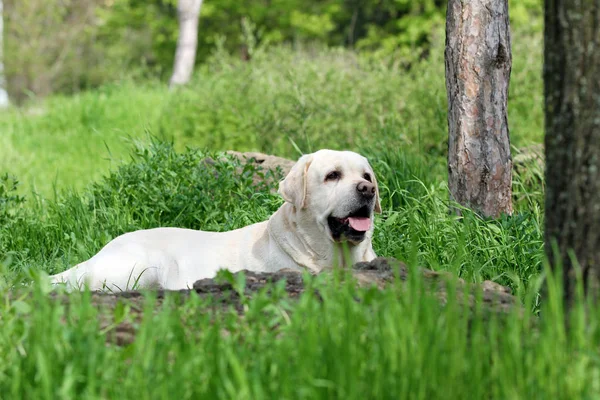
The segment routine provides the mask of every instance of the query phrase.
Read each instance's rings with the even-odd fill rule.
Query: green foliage
[[[253,185],[252,180],[253,169],[249,166],[244,167],[241,175],[235,172],[236,163],[216,156],[214,164],[206,164],[205,160],[209,155],[190,150],[182,154],[176,153],[171,145],[164,143],[157,143],[149,147],[136,147],[130,163],[122,166],[100,182],[93,184],[83,196],[73,192],[63,195],[56,202],[38,203],[21,219],[9,221],[0,228],[0,260],[3,254],[13,254],[15,262],[25,265],[34,263],[39,266],[73,262],[72,251],[79,258],[89,256],[98,251],[108,240],[128,231],[159,226],[184,226],[197,229],[214,230],[231,230],[265,219],[281,204],[280,197],[256,191],[264,189],[264,185]],[[278,181],[282,175],[278,175],[274,181]]]
[[[519,31],[527,31],[531,33],[541,33],[543,29],[543,10],[544,2],[540,0],[509,0],[509,11],[511,22],[511,29]]]
[[[177,17],[177,0],[156,0],[152,1],[134,0],[113,0],[98,8],[97,13],[99,20],[97,31],[97,41],[111,59],[119,59],[124,60],[128,68],[135,70],[145,66],[151,74],[161,73],[170,68],[174,55],[178,32]]]
[[[446,1],[429,0],[415,1],[396,0],[392,1],[374,3],[371,7],[365,7],[366,20],[374,20],[363,27],[364,33],[357,38],[357,48],[362,49],[374,50],[381,55],[391,55],[412,61],[421,56],[423,52],[429,49],[431,35],[440,31],[440,27],[444,26]]]
[[[172,67],[178,31],[176,0],[85,0],[75,1],[53,0],[7,0],[6,58],[10,94],[19,102],[36,95],[46,95],[52,92],[73,92],[126,78],[154,77],[167,80]],[[252,58],[255,47],[311,43],[323,47],[348,47],[360,50],[361,54],[407,66],[413,64],[430,53],[432,44],[443,35],[446,1],[438,0],[342,0],[257,0],[253,2],[232,0],[211,0],[204,3],[201,10],[197,57],[198,64],[204,64],[217,49],[242,59]],[[540,35],[542,28],[541,0],[510,1],[510,10],[513,29]]]
[[[172,92],[156,81],[137,83],[128,81],[120,84],[103,85],[100,89],[70,97],[56,96],[29,108],[9,110],[0,116],[0,171],[10,172],[23,182],[21,193],[33,189],[46,197],[53,196],[54,190],[69,187],[81,189],[127,159],[130,139],[145,138],[148,133],[167,141],[172,140],[179,151],[187,145],[214,150],[256,150],[296,159],[300,151],[307,152],[320,148],[365,150],[393,148],[430,155],[443,165],[447,152],[447,128],[443,52],[443,37],[436,37],[429,58],[418,61],[407,71],[397,65],[342,49],[324,49],[320,47],[255,47],[253,60],[249,63],[219,51],[197,70],[194,80],[187,87]],[[541,36],[515,31],[513,35],[513,67],[508,111],[511,142],[516,148],[542,141],[543,136],[542,82],[541,75],[542,49]],[[436,179],[443,182],[446,178],[443,168]]]
[[[17,193],[18,181],[13,177],[6,174],[0,177],[0,225],[7,223],[10,219],[15,218],[25,201],[25,197]]]
[[[241,2],[229,0],[208,1],[202,6],[198,49],[198,62],[204,62],[219,44],[229,52],[238,55],[247,50],[249,37],[247,27],[249,23],[253,28],[250,33],[264,45],[298,42],[315,41],[331,46],[357,46],[362,48],[395,50],[402,47],[426,46],[433,28],[443,22],[444,2],[430,0],[408,1],[362,1],[346,0],[341,2],[332,0],[322,1],[302,1],[298,0]],[[153,38],[150,50],[153,57],[167,71],[173,58],[177,27],[175,8],[172,0],[155,0],[151,2],[143,2],[135,0],[118,0],[110,7],[104,10],[106,24],[103,30],[107,36],[116,38],[121,29],[133,30],[140,29]],[[132,26],[126,23],[133,20],[149,22]]]
[[[409,1],[405,0],[363,1],[349,0],[339,1],[263,0],[251,2],[242,2],[230,0],[206,1],[202,7],[198,51],[198,59],[201,63],[209,56],[221,39],[225,40],[225,48],[236,55],[248,45],[244,24],[250,23],[254,28],[253,32],[262,42],[274,44],[302,41],[316,41],[331,46],[348,46],[372,50],[382,54],[399,56],[414,61],[414,54],[419,55],[429,48],[432,34],[444,26],[446,1],[436,0],[425,0]],[[135,0],[117,0],[104,10],[106,23],[104,32],[117,38],[122,29],[144,31],[153,38],[151,48],[155,60],[168,69],[173,58],[177,28],[175,0],[154,0],[150,2]],[[511,19],[518,26],[525,25],[534,32],[541,32],[541,1],[537,0],[510,1]]]

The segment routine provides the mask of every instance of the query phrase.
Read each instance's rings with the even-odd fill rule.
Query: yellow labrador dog
[[[90,259],[62,273],[50,277],[53,283],[65,283],[70,289],[78,289],[86,285],[93,290],[130,290],[134,288],[157,287],[170,290],[190,288],[199,279],[214,277],[218,270],[272,272],[285,268],[298,270],[307,269],[316,274],[346,257],[345,264],[373,260],[376,256],[372,248],[373,212],[381,212],[377,183],[374,173],[366,158],[354,152],[325,150],[302,156],[279,186],[279,193],[286,201],[268,220],[228,232],[211,232],[174,228],[157,228],[126,233],[109,242],[102,250]]]

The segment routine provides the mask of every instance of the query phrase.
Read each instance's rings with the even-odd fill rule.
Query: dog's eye
[[[370,182],[372,181],[371,175],[369,173],[365,173],[363,176],[364,179]]]
[[[326,177],[325,178],[326,181],[337,180],[339,180],[341,177],[341,173],[338,171],[333,171],[329,173],[328,173]]]

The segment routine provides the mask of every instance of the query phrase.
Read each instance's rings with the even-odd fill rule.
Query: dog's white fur
[[[365,181],[365,173],[371,174],[377,195],[368,204],[372,222],[374,212],[380,212],[378,188],[373,171],[366,158],[356,153],[347,151],[322,150],[302,156],[279,186],[279,192],[286,201],[268,220],[228,232],[209,232],[175,228],[157,228],[126,233],[114,239],[92,258],[62,273],[50,277],[53,283],[65,283],[69,288],[79,289],[86,285],[93,290],[130,290],[134,288],[157,287],[172,290],[189,288],[199,279],[214,277],[220,268],[234,272],[242,270],[272,272],[285,268],[298,270],[307,269],[314,273],[333,267],[335,262],[349,264],[361,261],[370,261],[376,257],[371,242],[373,223],[360,243],[333,240],[327,220],[329,216],[343,218],[365,204],[357,190],[357,184]],[[341,172],[340,180],[327,180],[325,176],[334,170]]]

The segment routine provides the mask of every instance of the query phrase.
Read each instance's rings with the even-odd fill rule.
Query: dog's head
[[[318,225],[334,241],[348,241],[352,243],[358,243],[364,240],[367,233],[373,229],[373,212],[381,213],[378,185],[375,175],[366,158],[356,153],[347,151],[320,150],[314,153],[302,156],[279,186],[279,192],[286,201],[294,205],[296,209],[316,219]]]

